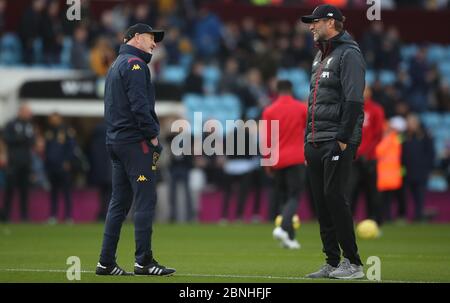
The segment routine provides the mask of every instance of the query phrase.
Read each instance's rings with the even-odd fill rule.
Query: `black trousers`
[[[238,220],[242,220],[248,195],[251,188],[252,180],[252,173],[251,172],[240,175],[225,175],[224,192],[222,210],[222,219],[227,219],[229,215],[230,204],[234,186],[237,185],[238,187],[237,208],[236,213],[236,217]]]
[[[295,233],[292,222],[292,218],[297,212],[299,204],[299,197],[304,187],[305,173],[305,165],[293,165],[285,168],[274,170],[274,185],[271,205],[274,209],[274,213],[282,215],[282,220],[281,227],[288,232],[290,238],[295,239]]]
[[[362,265],[358,252],[349,200],[350,182],[349,182],[353,158],[356,148],[350,145],[342,152],[336,140],[315,144],[307,143],[305,147],[305,153],[312,191],[320,226],[320,234],[327,263],[333,266],[337,266],[340,261],[342,248],[344,258],[350,259],[351,264]]]
[[[31,169],[30,165],[18,165],[16,166],[9,166],[6,171],[6,181],[4,198],[3,219],[7,221],[10,219],[10,214],[14,192],[17,188],[20,199],[20,207],[21,219],[25,222],[28,218],[27,208],[28,206],[28,196],[30,185],[30,179]]]
[[[406,219],[406,200],[405,185],[403,184],[399,189],[386,191],[381,192],[381,197],[383,209],[382,213],[383,215],[383,221],[388,221],[388,222],[392,220],[392,216],[391,203],[392,198],[395,198],[397,203],[397,218]]]
[[[102,248],[100,258],[101,264],[114,264],[116,260],[116,251],[123,223],[131,207],[134,202],[135,252],[135,260],[140,264],[148,264],[153,258],[151,247],[152,227],[157,199],[156,188],[156,163],[163,148],[159,145],[156,147],[145,141],[138,143],[107,145],[107,149],[112,161],[112,193],[106,217]]]
[[[65,220],[72,218],[72,208],[71,185],[71,177],[69,172],[59,171],[55,172],[49,172],[48,176],[51,187],[50,199],[51,201],[51,216],[55,218],[58,216],[59,194],[62,193],[64,198],[65,207],[64,208],[65,212],[64,216]]]
[[[375,221],[380,225],[382,222],[382,209],[380,203],[380,195],[377,188],[377,164],[376,160],[368,160],[360,158],[353,162],[351,177],[351,206],[352,212],[354,215],[358,201],[359,195],[362,190],[365,194],[366,207],[367,217]]]

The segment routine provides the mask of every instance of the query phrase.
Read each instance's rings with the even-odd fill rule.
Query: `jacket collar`
[[[322,59],[329,55],[337,46],[337,45],[341,43],[341,41],[340,40],[345,33],[345,31],[341,32],[335,36],[329,39],[324,41],[320,41],[316,43],[316,47],[318,47],[322,54]]]
[[[152,54],[147,53],[133,46],[126,44],[124,44],[120,46],[120,49],[119,54],[130,54],[135,56],[141,59],[147,64],[149,63],[152,57]]]

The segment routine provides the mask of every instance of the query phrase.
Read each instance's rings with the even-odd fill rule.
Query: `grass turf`
[[[265,282],[269,283],[288,282],[328,282],[332,280],[311,280],[303,278],[308,273],[317,269],[324,262],[319,236],[318,225],[314,223],[302,224],[297,237],[302,245],[302,249],[295,251],[283,249],[271,238],[272,224],[234,224],[226,226],[201,224],[183,225],[170,225],[158,224],[154,226],[153,246],[155,257],[160,263],[177,269],[177,274],[171,277],[98,277],[94,273],[101,245],[103,225],[99,224],[65,225],[12,224],[0,225],[0,282],[68,282],[65,270],[70,266],[65,263],[69,256],[78,256],[81,261],[81,282],[214,282],[236,283],[243,282]],[[358,240],[360,253],[364,264],[369,256],[378,256],[381,260],[381,279],[386,282],[450,282],[450,225],[421,225],[400,226],[388,225],[383,227],[383,236],[375,240]],[[124,224],[118,250],[118,262],[125,270],[132,270],[134,258],[134,244],[133,225]],[[369,266],[365,264],[365,272]]]

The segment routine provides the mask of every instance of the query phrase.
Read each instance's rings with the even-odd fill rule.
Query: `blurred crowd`
[[[104,10],[98,19],[92,16],[88,1],[82,1],[82,20],[78,22],[65,22],[65,12],[60,1],[34,0],[24,13],[17,32],[22,48],[22,63],[32,65],[57,66],[67,60],[69,68],[89,71],[100,77],[105,76],[111,63],[115,61],[125,28],[140,21],[166,30],[165,41],[154,50],[151,66],[153,80],[162,82],[164,70],[172,66],[182,66],[186,71],[186,77],[180,84],[184,94],[207,95],[229,93],[238,96],[242,107],[241,119],[258,118],[263,108],[276,98],[275,90],[279,69],[298,69],[308,73],[315,53],[314,43],[307,27],[299,22],[294,26],[284,21],[259,24],[250,16],[238,22],[224,22],[213,12],[193,1],[154,0],[134,5],[126,2],[119,3],[111,9]],[[437,169],[450,180],[450,142],[446,147],[446,153],[436,156],[434,150],[423,149],[433,146],[433,139],[420,121],[420,114],[430,110],[448,114],[450,110],[450,95],[448,82],[435,65],[427,59],[428,45],[422,45],[407,59],[401,53],[403,44],[397,29],[393,27],[385,28],[381,22],[373,22],[359,42],[372,75],[370,99],[381,106],[384,115],[379,139],[381,158],[384,152],[395,154],[396,163],[387,163],[382,170],[400,178],[387,187],[378,184],[376,191],[383,193],[383,204],[387,210],[391,197],[399,197],[399,217],[405,216],[405,191],[410,187],[416,202],[416,220],[424,217],[424,198],[428,177],[433,169]],[[77,141],[76,129],[66,124],[58,113],[51,115],[45,125],[35,126],[29,109],[25,104],[19,111],[18,116],[0,132],[0,170],[4,171],[2,184],[5,193],[3,205],[3,219],[8,218],[10,204],[15,188],[19,191],[22,219],[27,220],[26,208],[30,186],[41,187],[50,191],[51,209],[50,223],[55,221],[59,192],[63,193],[67,221],[71,219],[72,191],[75,178],[84,178],[83,184],[98,187],[101,207],[98,216],[103,219],[110,194],[110,169],[104,145],[105,125],[99,124],[93,131],[88,145],[81,146]],[[259,219],[262,192],[270,186],[271,180],[255,162],[255,156],[245,155],[246,169],[237,174],[233,170],[232,159],[220,156],[175,156],[169,152],[162,164],[160,180],[168,183],[169,221],[179,221],[176,208],[178,197],[184,197],[186,208],[184,220],[191,221],[197,218],[199,190],[217,189],[224,192],[221,216],[224,221],[230,218],[229,202],[233,192],[237,191],[238,201],[245,201],[252,192],[254,219]],[[431,8],[448,7],[448,1],[383,1],[383,5],[394,7],[412,6]],[[213,86],[204,75],[209,66],[216,66],[221,75]],[[168,148],[174,135],[169,133],[171,119],[163,119],[163,140]],[[0,0],[0,35],[3,27],[6,1]],[[366,1],[341,1],[343,6],[356,7]],[[241,202],[234,217],[242,219],[244,206]],[[381,75],[387,71],[394,78],[390,81],[384,81]],[[263,6],[266,1],[245,1]],[[383,217],[389,220],[390,212],[385,209]],[[36,48],[36,41],[40,41],[42,48]],[[285,5],[292,1],[275,1]],[[181,187],[184,194],[177,193]]]
[[[367,0],[231,0],[227,2],[233,2],[250,4],[257,5],[303,5],[311,7],[314,7],[321,4],[330,4],[342,8],[367,8]],[[383,10],[384,9],[413,8],[417,8],[431,10],[444,9],[449,7],[449,0],[383,0],[379,2]]]

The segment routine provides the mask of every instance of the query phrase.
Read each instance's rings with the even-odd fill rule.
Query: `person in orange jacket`
[[[381,199],[383,208],[384,218],[389,221],[391,220],[391,200],[394,195],[398,202],[397,217],[404,220],[406,215],[406,203],[403,182],[402,155],[402,138],[401,134],[406,128],[406,122],[404,118],[398,116],[390,119],[385,125],[385,130],[383,138],[376,148],[376,157],[378,161],[377,166],[377,172],[378,176],[377,181],[377,187],[381,195]]]

